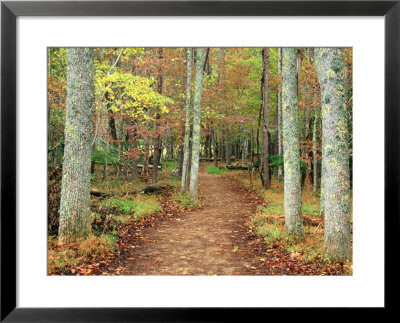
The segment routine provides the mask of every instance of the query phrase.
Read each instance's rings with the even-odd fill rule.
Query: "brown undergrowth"
[[[263,238],[263,242],[271,249],[282,248],[286,250],[290,253],[290,257],[299,259],[308,264],[318,264],[319,267],[329,273],[334,271],[342,275],[352,275],[352,264],[349,262],[334,262],[324,257],[324,224],[323,217],[319,215],[320,201],[319,197],[313,194],[311,185],[306,184],[302,191],[302,212],[304,227],[304,240],[300,242],[294,241],[287,236],[284,225],[284,194],[283,183],[272,178],[270,189],[266,190],[262,187],[260,178],[253,178],[252,182],[253,184],[252,189],[265,200],[257,209],[254,215],[250,218],[249,225],[251,229],[259,236]],[[228,172],[225,176],[240,183],[246,187],[250,187],[250,181],[248,173],[238,170]]]
[[[172,196],[178,196],[178,181],[169,174],[167,169],[160,173],[160,178],[169,183],[172,189],[166,189],[160,194],[139,194],[105,198],[91,197],[92,223],[91,221],[92,234],[88,237],[79,239],[71,243],[62,243],[57,240],[56,236],[58,224],[58,215],[61,173],[60,169],[49,174],[49,227],[48,250],[48,275],[97,275],[102,274],[101,268],[109,265],[115,257],[115,252],[122,242],[127,227],[145,226],[149,223],[155,223],[161,218],[166,210],[171,209],[169,205]],[[149,180],[143,177],[140,181],[132,182],[120,180],[112,180],[101,182],[99,173],[92,182],[92,186],[113,192],[123,191],[129,188],[138,188]],[[187,200],[181,201],[174,201],[175,209],[183,210],[194,206],[189,204],[183,205]]]

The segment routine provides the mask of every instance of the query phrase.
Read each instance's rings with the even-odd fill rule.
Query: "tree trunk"
[[[269,48],[264,48],[262,51],[263,56],[264,86],[264,96],[263,100],[264,106],[264,110],[263,141],[263,186],[266,190],[270,188],[270,178],[269,155],[269,133],[268,135],[269,121],[270,108],[269,101]]]
[[[345,106],[344,73],[344,58],[343,49],[339,48],[321,48],[316,50],[316,62],[319,81],[321,88],[322,116],[322,133],[323,137],[322,158],[324,177],[323,183],[324,201],[325,223],[325,255],[330,259],[338,261],[343,260],[350,260],[351,256],[351,225],[350,221],[351,207],[348,140],[347,140],[348,130],[347,119]]]
[[[135,121],[133,121],[132,124],[133,129],[130,132],[128,129],[127,134],[127,140],[129,144],[132,149],[136,149],[136,142],[137,132],[136,128]],[[139,175],[138,171],[137,162],[135,154],[133,154],[131,159],[132,179],[135,181],[139,179]]]
[[[226,165],[230,165],[231,163],[231,150],[230,139],[229,134],[227,130],[225,130],[225,136],[224,134],[225,144],[225,155]]]
[[[172,160],[174,157],[174,137],[171,135],[169,135],[166,140],[166,155],[167,153],[166,159],[168,160]]]
[[[218,167],[218,156],[216,148],[216,132],[214,129],[212,132],[212,141],[213,149],[214,165],[216,167]]]
[[[192,64],[193,54],[192,56],[193,48],[186,48],[186,61],[187,73],[186,80],[187,78],[186,85],[186,91],[185,114],[185,124],[184,147],[184,153],[182,170],[181,187],[181,191],[182,193],[186,192],[187,180],[188,175],[189,155],[190,128],[191,118],[191,88]]]
[[[209,157],[209,153],[208,151],[209,143],[208,145],[209,140],[209,136],[207,133],[205,136],[204,152],[204,157],[207,157],[205,158]]]
[[[247,164],[247,157],[248,153],[247,151],[248,147],[248,143],[247,139],[243,138],[242,149],[242,166],[246,166]]]
[[[278,155],[282,155],[283,154],[282,145],[282,83],[281,81],[278,87]],[[282,82],[282,48],[279,48],[278,70],[281,80]],[[279,166],[278,169],[278,181],[282,181],[283,170],[281,166]]]
[[[198,200],[198,180],[199,158],[200,145],[201,127],[201,109],[202,87],[203,68],[206,54],[205,48],[197,48],[196,67],[196,79],[194,96],[193,117],[193,129],[192,152],[191,174],[190,179],[190,197],[194,200]]]
[[[209,138],[209,142],[208,140],[209,146],[208,148],[209,154],[207,157],[211,158],[213,157],[212,148],[212,142],[213,132],[212,130],[208,130],[210,131]]]
[[[144,160],[143,175],[147,177],[148,175],[149,177],[149,166],[150,148],[150,139],[148,135],[146,133],[144,136],[144,151],[145,149],[144,156]]]
[[[319,119],[319,109],[316,107],[314,107],[314,113],[313,134],[313,194],[316,195],[318,190],[318,160],[317,141],[317,134]]]
[[[224,127],[222,127],[220,139],[220,145],[219,143],[220,151],[220,155],[221,161],[224,161],[225,159],[225,149],[224,136],[225,134]]]
[[[177,159],[177,176],[180,177],[182,176],[183,163],[184,153],[184,146],[182,142],[181,144],[181,138],[184,138],[184,127],[182,132],[181,130],[179,141],[179,147]]]
[[[276,102],[276,111],[274,121],[274,129],[275,127],[274,134],[273,149],[272,151],[275,156],[279,154],[278,149],[279,140],[278,121],[278,108],[279,110],[278,99]],[[278,179],[278,167],[274,167],[273,171],[274,175],[275,178]],[[278,92],[277,95],[279,95]]]
[[[301,240],[304,236],[303,225],[301,213],[301,181],[299,151],[298,111],[296,56],[297,52],[297,48],[283,48],[282,53],[283,58],[282,85],[282,92],[283,96],[282,101],[283,141],[284,163],[285,174],[284,179],[284,201],[285,225],[287,233],[296,240]]]
[[[59,241],[72,241],[79,237],[85,236],[90,233],[90,220],[91,216],[90,207],[90,176],[92,140],[94,89],[94,79],[93,48],[68,48],[67,53],[67,88],[65,134],[65,142],[60,207],[60,217],[58,237]]]
[[[155,117],[156,131],[156,136],[154,139],[154,152],[153,159],[152,182],[157,184],[158,180],[158,164],[159,166],[162,150],[162,145],[160,129],[160,109],[161,108],[157,107],[156,118]],[[163,78],[161,68],[161,63],[158,76],[157,88],[158,94],[162,94],[163,80]],[[161,60],[163,56],[163,48],[159,48],[158,53],[160,61]]]

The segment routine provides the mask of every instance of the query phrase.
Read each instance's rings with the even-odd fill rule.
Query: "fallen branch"
[[[144,165],[138,164],[137,167],[140,168],[144,168]],[[150,169],[153,169],[153,165],[148,165],[149,170]],[[162,169],[162,166],[160,165],[159,164],[158,169]]]
[[[235,165],[227,165],[226,167],[227,169],[236,170],[248,170],[248,167],[247,166]]]
[[[157,192],[162,190],[171,188],[171,186],[169,184],[165,183],[154,183],[156,184],[151,184],[140,188],[123,194],[131,194],[146,193],[150,193]]]
[[[90,194],[94,196],[101,197],[106,198],[104,197],[115,196],[119,196],[132,194],[147,193],[152,193],[160,191],[171,188],[170,184],[164,183],[154,183],[156,184],[151,184],[147,185],[135,190],[128,191],[110,192],[112,191],[105,192],[107,191],[100,191],[96,189],[91,189]]]
[[[319,225],[323,226],[324,224],[324,218],[321,216],[315,216],[307,214],[302,214],[303,222],[304,225],[309,226],[319,226]],[[285,220],[284,215],[280,215],[276,214],[277,215],[268,215],[267,217],[267,221],[268,223],[272,223],[276,222],[285,223]]]

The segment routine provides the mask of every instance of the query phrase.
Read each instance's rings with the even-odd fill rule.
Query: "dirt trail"
[[[98,270],[90,274],[123,275],[333,275],[343,273],[343,267],[329,267],[325,269],[317,263],[305,263],[279,245],[268,247],[259,236],[250,230],[248,222],[250,215],[255,214],[257,206],[266,202],[254,192],[235,180],[219,175],[207,174],[204,170],[205,166],[201,165],[199,177],[199,194],[202,208],[184,212],[177,211],[176,202],[170,200],[166,197],[160,197],[163,202],[163,211],[140,221],[134,221],[122,228],[121,237],[111,263],[101,265]]]
[[[227,275],[248,274],[257,260],[252,252],[250,258],[248,251],[249,246],[245,238],[247,230],[245,223],[247,217],[255,211],[256,205],[252,199],[246,200],[246,193],[241,190],[232,182],[219,175],[212,175],[205,172],[202,166],[199,177],[199,194],[202,207],[196,210],[189,211],[179,216],[159,224],[147,232],[140,245],[131,246],[132,250],[131,255],[124,260],[118,273],[124,275]]]

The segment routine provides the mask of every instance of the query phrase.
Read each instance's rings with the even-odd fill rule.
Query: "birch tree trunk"
[[[185,124],[184,147],[184,154],[182,166],[181,191],[182,193],[186,192],[187,188],[187,182],[189,159],[189,146],[190,134],[191,112],[191,88],[192,62],[193,54],[192,56],[193,48],[186,48],[186,61],[187,73],[186,80],[187,78],[186,85],[186,91],[185,114]]]
[[[282,85],[283,100],[282,101],[283,141],[284,163],[285,176],[284,177],[284,201],[285,225],[288,235],[296,240],[300,240],[304,238],[303,224],[301,212],[301,182],[299,144],[298,117],[297,74],[297,48],[283,48],[282,53],[283,58]]]
[[[65,134],[65,141],[60,208],[60,217],[58,237],[59,241],[66,242],[75,240],[76,238],[84,236],[90,233],[90,175],[93,121],[94,83],[93,48],[68,48],[67,53],[67,88]]]
[[[194,96],[193,115],[193,129],[192,152],[191,172],[190,181],[190,197],[194,200],[198,200],[198,180],[199,158],[200,147],[201,125],[201,109],[202,87],[203,68],[206,55],[206,51],[205,48],[197,48],[196,67],[196,80]]]
[[[322,116],[323,142],[322,151],[323,156],[322,160],[324,176],[323,183],[325,223],[325,241],[324,243],[325,255],[330,259],[338,261],[343,260],[349,260],[351,256],[351,231],[350,216],[351,206],[349,166],[349,154],[347,136],[348,131],[344,83],[344,58],[343,49],[339,48],[320,48],[316,50],[316,61],[318,76],[321,88]]]

